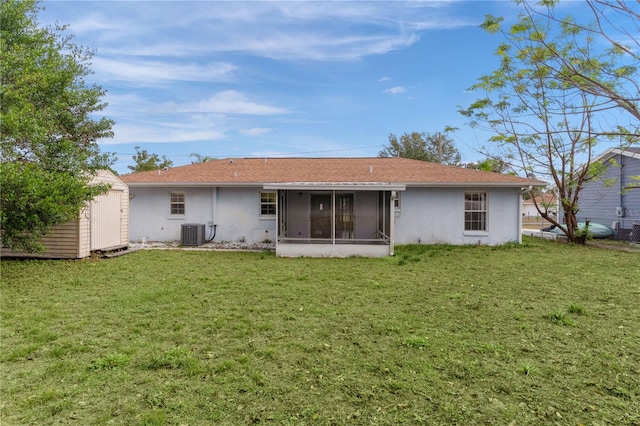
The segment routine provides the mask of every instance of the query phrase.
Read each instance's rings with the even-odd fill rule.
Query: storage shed
[[[30,253],[12,252],[6,249],[2,249],[2,256],[38,258],[75,259],[88,257],[93,252],[103,252],[121,249],[128,247],[129,210],[129,187],[111,172],[106,170],[100,170],[91,183],[106,183],[111,185],[109,191],[93,199],[80,213],[78,218],[65,224],[54,228],[51,233],[42,240],[46,250],[40,253]]]

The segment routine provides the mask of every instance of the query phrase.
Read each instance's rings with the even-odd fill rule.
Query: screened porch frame
[[[342,246],[346,245],[363,246],[389,246],[389,254],[393,256],[394,244],[395,201],[398,197],[398,192],[405,190],[405,185],[381,184],[370,184],[283,184],[265,185],[264,190],[275,190],[277,202],[276,209],[277,230],[276,243],[276,252],[279,245],[321,245]],[[298,237],[288,234],[290,222],[290,207],[287,199],[295,193],[308,196],[310,200],[314,195],[325,196],[330,196],[330,213],[325,215],[330,218],[330,235],[323,235],[315,238],[312,234],[312,226],[314,212],[312,202],[305,204],[305,212],[301,215],[309,229],[305,236]],[[358,198],[359,192],[376,192],[376,198],[375,237],[363,238],[357,238],[355,228],[351,230],[352,234],[346,238],[341,237],[344,233],[344,228],[338,229],[338,224],[344,224],[344,220],[338,220],[340,213],[344,214],[337,205],[338,201],[345,195],[353,197],[352,225],[354,228],[362,216],[355,213],[358,207],[362,208],[366,204],[361,204]]]

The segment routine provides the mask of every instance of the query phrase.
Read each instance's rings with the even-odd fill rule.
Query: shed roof
[[[119,177],[130,186],[145,186],[238,185],[246,186],[285,183],[358,183],[362,184],[383,183],[401,184],[409,186],[545,186],[544,182],[508,175],[444,165],[422,161],[396,157],[394,158],[250,158],[217,160],[160,170],[132,173]]]

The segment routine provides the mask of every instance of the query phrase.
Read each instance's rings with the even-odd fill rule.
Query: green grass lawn
[[[0,425],[48,424],[187,425],[268,423],[278,425],[382,424],[477,425],[640,425],[640,254],[527,239],[525,246],[482,247],[416,246],[398,248],[395,259],[283,259],[268,253],[176,251],[141,251],[114,259],[93,261],[2,261],[0,365]]]

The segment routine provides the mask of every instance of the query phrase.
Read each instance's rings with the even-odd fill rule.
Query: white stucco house
[[[540,214],[537,208],[536,209],[536,204],[541,207],[544,212],[545,208],[550,214],[556,215],[559,209],[558,208],[559,201],[555,193],[547,193],[535,197],[535,204],[533,199],[530,198],[522,201],[522,213],[523,217],[528,218],[539,218]]]
[[[493,245],[521,241],[522,191],[534,186],[545,186],[544,182],[506,175],[401,158],[248,158],[219,160],[160,170],[128,174],[120,177],[130,188],[130,236],[131,240],[164,241],[181,240],[185,243],[197,245],[206,240],[261,242],[268,240],[275,242],[278,256],[392,256],[395,244],[482,244]]]

